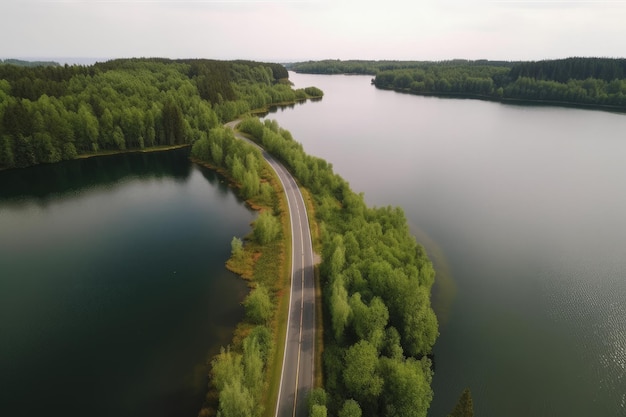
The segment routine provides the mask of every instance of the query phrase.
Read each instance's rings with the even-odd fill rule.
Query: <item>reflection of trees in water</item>
[[[229,181],[222,175],[216,171],[205,167],[199,166],[200,171],[205,179],[212,185],[216,187],[220,194],[225,196],[231,191],[229,185]]]
[[[172,178],[178,181],[186,181],[191,172],[191,164],[188,159],[189,149],[180,149],[170,151],[142,153],[132,153],[66,161],[48,165],[40,165],[23,169],[16,169],[0,172],[0,201],[14,201],[37,200],[40,204],[45,204],[52,200],[75,194],[84,190],[103,187],[110,187],[124,179],[137,179]]]

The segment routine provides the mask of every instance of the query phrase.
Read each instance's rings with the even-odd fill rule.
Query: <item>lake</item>
[[[207,389],[207,359],[230,341],[235,324],[244,317],[240,303],[247,293],[245,282],[225,269],[232,237],[247,235],[254,215],[215,172],[191,164],[186,149],[175,151],[101,157],[0,172],[0,415],[7,416],[183,416],[196,417]]]
[[[626,416],[626,115],[567,108],[505,105],[484,101],[414,96],[375,89],[368,76],[290,74],[297,88],[315,85],[325,91],[324,99],[284,109],[268,114],[303,144],[306,152],[327,160],[371,206],[401,205],[419,242],[425,245],[436,266],[438,276],[432,302],[440,321],[440,336],[435,347],[434,399],[428,416],[443,417],[450,412],[464,387],[471,387],[477,417]]]

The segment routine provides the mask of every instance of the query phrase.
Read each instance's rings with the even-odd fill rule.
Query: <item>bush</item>
[[[273,306],[267,289],[260,285],[258,287],[251,291],[243,303],[245,307],[247,318],[255,324],[267,324],[271,318],[273,311]]]
[[[253,236],[261,244],[267,244],[274,241],[279,237],[281,228],[279,220],[268,211],[263,211],[258,217],[254,224]]]

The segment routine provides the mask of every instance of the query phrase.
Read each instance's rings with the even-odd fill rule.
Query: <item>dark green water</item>
[[[0,416],[196,416],[206,390],[206,358],[231,340],[233,327],[243,316],[239,303],[247,292],[245,283],[224,268],[232,237],[246,235],[253,215],[215,173],[190,164],[184,151],[102,157],[0,173]]]
[[[481,101],[412,96],[374,89],[368,76],[329,76],[290,74],[297,87],[318,86],[326,92],[322,101],[295,106],[269,115],[301,141],[307,153],[323,158],[374,206],[401,205],[414,232],[433,257],[439,277],[433,300],[442,332],[435,347],[436,369],[433,384],[435,395],[429,416],[446,417],[466,385],[472,389],[477,417],[626,417],[626,115],[566,108],[514,106]]]

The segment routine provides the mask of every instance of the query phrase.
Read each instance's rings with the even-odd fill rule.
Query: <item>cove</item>
[[[175,151],[107,156],[0,172],[0,362],[0,415],[13,416],[52,415],[75,416],[196,416],[206,393],[207,359],[230,342],[235,324],[244,317],[240,303],[247,293],[247,286],[240,278],[225,269],[224,264],[230,253],[230,239],[247,234],[254,213],[234,194],[220,175],[190,163],[187,149]]]
[[[449,278],[444,289],[440,285],[433,291],[433,305],[440,321],[440,336],[435,346],[434,400],[428,415],[435,417],[448,415],[465,386],[472,389],[476,415],[517,417],[534,416],[617,416],[626,414],[626,256],[626,233],[625,144],[626,118],[623,114],[567,108],[510,105],[474,100],[413,96],[375,89],[367,76],[289,74],[296,87],[314,85],[326,92],[322,101],[276,111],[268,115],[302,143],[306,152],[324,159],[371,205],[403,207],[414,233],[432,256],[438,275]]]

